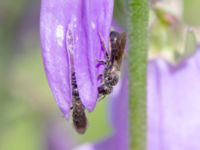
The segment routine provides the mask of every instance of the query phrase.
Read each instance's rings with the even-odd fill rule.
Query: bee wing
[[[121,34],[120,32],[120,48],[123,52],[124,51],[126,43],[126,36],[127,38],[126,32],[122,32]]]
[[[125,48],[126,42],[126,32],[124,32],[120,33],[120,34],[118,42],[118,49],[119,47],[118,51],[119,49],[118,54],[117,59],[116,59],[119,65],[121,65],[122,59],[124,55]]]

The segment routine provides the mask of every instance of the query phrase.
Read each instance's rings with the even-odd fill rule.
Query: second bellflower
[[[42,0],[40,24],[40,34],[41,40],[43,61],[47,78],[51,89],[59,107],[67,119],[69,117],[70,107],[72,106],[71,83],[71,73],[75,71],[79,94],[83,104],[90,112],[95,108],[98,93],[97,88],[98,84],[97,79],[98,75],[102,68],[96,68],[96,60],[104,58],[104,53],[101,42],[101,38],[105,40],[105,45],[107,45],[108,37],[110,29],[113,9],[113,0],[100,0],[96,1],[90,0],[83,1],[79,0]]]

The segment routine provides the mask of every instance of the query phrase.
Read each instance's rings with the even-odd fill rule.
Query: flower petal
[[[81,100],[85,106],[90,111],[94,110],[97,98],[97,79],[99,68],[96,68],[96,60],[102,58],[104,53],[101,49],[101,43],[99,35],[100,34],[106,42],[108,39],[109,31],[111,23],[113,7],[113,0],[101,0],[97,1],[89,0],[85,1],[75,0],[43,0],[41,10],[41,41],[44,65],[46,73],[50,86],[58,105],[67,118],[69,114],[69,109],[72,103],[71,96],[71,84],[70,86],[71,71],[73,66],[76,74],[77,83]],[[71,62],[73,57],[73,63]]]
[[[46,140],[46,148],[47,146],[46,150],[70,150],[75,146],[75,142],[74,142],[72,137],[69,136],[66,131],[66,126],[64,127],[65,126],[58,123],[60,122],[56,120],[56,121],[52,123],[53,122],[48,123],[46,127],[47,128],[47,132],[45,136]]]
[[[76,47],[74,50],[74,56],[75,60],[74,61],[77,80],[78,87],[80,96],[83,103],[89,111],[93,110],[95,106],[97,98],[97,84],[98,68],[96,68],[97,59],[102,59],[104,53],[101,49],[101,44],[99,34],[103,37],[105,44],[108,45],[107,43],[111,24],[113,7],[113,0],[102,0],[96,1],[92,0],[88,0],[83,4],[82,11],[79,12],[77,19],[78,25],[76,34],[82,39],[77,40]]]
[[[199,64],[200,56],[200,49],[191,57],[187,60],[181,64],[177,66],[172,66],[161,60],[152,61],[149,65],[148,75],[148,150],[159,150],[163,149],[178,150],[186,150],[191,149],[195,150],[200,149],[199,138],[200,140],[200,121],[199,117],[200,111],[199,107],[200,103],[200,98],[199,94],[200,88],[200,68]]]
[[[69,116],[70,107],[72,103],[71,98],[71,92],[70,83],[71,73],[69,69],[69,59],[65,43],[65,37],[66,27],[69,21],[69,19],[65,14],[67,9],[75,10],[69,2],[64,0],[57,0],[59,1],[51,0],[52,1],[47,0],[43,0],[42,3],[41,10],[40,31],[42,50],[43,61],[47,78],[52,91],[59,107],[64,114],[67,119]]]
[[[126,150],[130,149],[128,147],[128,69],[127,64],[125,68],[125,73],[120,81],[120,82],[115,88],[111,96],[110,101],[111,99],[110,105],[110,109],[113,129],[114,131],[112,136],[101,141],[95,144],[94,147],[95,150]]]
[[[128,150],[128,71],[127,64],[125,68],[125,73],[122,77],[122,80],[120,80],[120,83],[115,87],[111,97],[108,99],[112,100],[110,102],[110,108],[109,110],[111,114],[111,117],[113,129],[113,135],[98,142],[94,144],[87,144],[89,143],[80,146],[74,149],[75,150]]]

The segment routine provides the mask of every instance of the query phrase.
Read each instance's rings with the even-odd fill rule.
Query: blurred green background
[[[40,51],[39,30],[39,24],[40,0],[17,0],[13,1],[9,0],[1,0],[0,3],[0,150],[55,150],[56,140],[63,144],[60,149],[56,150],[68,149],[82,143],[90,141],[96,141],[106,136],[111,132],[111,128],[109,124],[109,120],[106,101],[101,101],[93,113],[88,114],[89,122],[89,127],[87,133],[84,135],[80,136],[73,130],[71,121],[66,121],[57,107],[45,77]],[[189,1],[185,0],[183,18],[187,24],[195,25],[199,25],[199,19],[195,19],[195,15],[200,14],[197,7],[200,7],[200,1],[198,0]],[[126,26],[126,10],[128,5],[127,1],[119,0],[115,0],[115,10],[114,14],[117,21],[124,27]],[[67,145],[70,147],[65,147]]]

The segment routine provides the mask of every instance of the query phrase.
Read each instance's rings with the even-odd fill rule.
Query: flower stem
[[[129,56],[128,54],[129,60],[129,139],[129,149],[134,150],[146,150],[146,133],[147,129],[146,128],[147,122],[146,99],[146,80],[147,58],[147,50],[148,36],[147,32],[148,22],[148,0],[129,0],[129,11],[128,22],[129,44]]]

